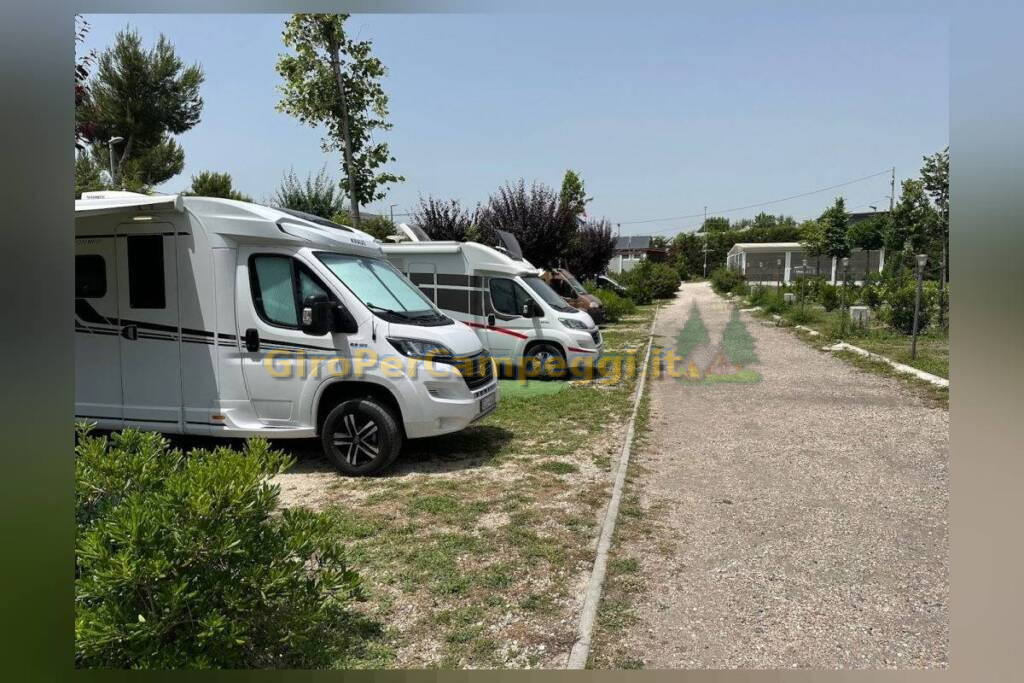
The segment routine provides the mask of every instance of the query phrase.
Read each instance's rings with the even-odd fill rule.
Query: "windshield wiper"
[[[409,320],[413,320],[413,317],[403,312],[399,312],[388,308],[377,306],[367,301],[366,306],[372,310],[385,313]]]

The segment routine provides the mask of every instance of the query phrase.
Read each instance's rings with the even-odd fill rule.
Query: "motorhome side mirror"
[[[524,317],[532,317],[532,307],[530,303],[531,302],[527,302],[522,305],[521,314]]]
[[[334,317],[333,331],[337,333],[346,334],[352,334],[358,332],[358,324],[351,312],[344,306],[340,304],[336,304],[333,309]]]
[[[334,305],[326,296],[320,295],[307,296],[303,303],[300,326],[303,333],[316,336],[321,336],[332,331],[334,319]]]

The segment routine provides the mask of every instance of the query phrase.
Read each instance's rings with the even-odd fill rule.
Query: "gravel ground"
[[[645,590],[638,591],[634,611],[640,619],[619,640],[652,668],[897,668],[948,666],[948,410],[931,407],[896,380],[863,372],[800,341],[789,332],[764,325],[742,313],[756,346],[762,380],[755,384],[686,385],[675,379],[651,380],[651,432],[638,458],[640,502],[656,517],[659,541],[620,539],[616,555],[637,557]],[[655,339],[671,349],[695,299],[712,340],[719,340],[731,308],[705,284],[685,284],[678,299],[660,312]]]

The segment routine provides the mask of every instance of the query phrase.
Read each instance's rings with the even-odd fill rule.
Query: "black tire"
[[[371,475],[382,471],[390,466],[397,458],[401,449],[403,438],[399,424],[390,408],[373,398],[357,398],[339,404],[328,413],[321,428],[321,445],[326,456],[342,473],[352,476]]]
[[[523,362],[528,377],[534,377],[547,380],[558,379],[564,379],[567,375],[567,369],[566,358],[560,347],[554,344],[546,342],[542,342],[533,345],[525,352]],[[560,359],[560,369],[551,368],[548,364],[555,358]],[[538,365],[539,372],[533,374]]]

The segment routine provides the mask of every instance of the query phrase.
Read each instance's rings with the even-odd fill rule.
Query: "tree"
[[[931,198],[938,210],[938,224],[937,229],[941,243],[941,257],[939,279],[939,327],[945,327],[945,285],[948,279],[949,202],[949,150],[948,145],[945,149],[931,156],[924,157],[924,164],[921,170],[921,174],[925,190]]]
[[[251,198],[239,192],[233,188],[232,178],[230,174],[207,171],[203,171],[197,176],[192,176],[190,189],[182,194],[230,199],[251,202]]]
[[[300,181],[293,169],[286,173],[272,200],[276,206],[301,211],[331,220],[343,210],[343,198],[336,183],[328,176],[325,165],[315,176],[309,173],[304,181]]]
[[[593,199],[586,196],[585,188],[582,178],[574,171],[570,169],[566,171],[562,182],[560,194],[560,201],[562,209],[572,215],[581,218],[585,213],[585,205]]]
[[[820,275],[822,268],[821,257],[826,254],[825,233],[823,223],[817,220],[806,220],[800,226],[800,241],[802,247],[809,257],[816,257],[816,262],[815,273]]]
[[[887,255],[892,254],[893,258],[886,257],[886,268],[898,275],[902,273],[904,266],[914,269],[914,255],[921,253],[927,253],[932,245],[938,223],[938,215],[930,203],[925,191],[923,181],[910,179],[902,182],[900,200],[894,208],[883,239]]]
[[[682,279],[688,279],[703,272],[703,249],[704,239],[693,233],[680,233],[674,236],[668,247],[668,262],[674,266]]]
[[[843,197],[837,197],[833,205],[826,210],[819,219],[823,229],[823,254],[836,258],[846,257],[850,255],[850,248],[847,238],[849,216],[845,209],[845,201]]]
[[[75,84],[74,88],[76,113],[88,99],[88,88],[87,83],[90,69],[96,59],[96,51],[93,49],[76,58],[74,77]],[[80,119],[76,115],[75,134],[75,144],[77,150],[85,150],[87,146],[87,141],[94,133],[95,124],[84,117]],[[89,30],[89,24],[81,14],[75,14],[75,44],[82,44]]]
[[[870,275],[870,261],[871,251],[881,249],[884,243],[884,234],[889,216],[876,215],[849,226],[847,236],[849,245],[864,250],[867,257],[865,263],[865,283]]]
[[[411,218],[412,222],[421,229],[433,240],[471,241],[476,235],[476,223],[479,207],[471,211],[463,208],[458,200],[441,201],[430,196],[426,199],[420,197],[418,206],[413,212]]]
[[[344,176],[340,186],[349,199],[353,226],[360,230],[359,206],[384,198],[387,185],[404,180],[400,175],[378,171],[384,164],[395,161],[386,143],[372,141],[372,132],[389,130],[392,126],[388,121],[388,99],[381,84],[387,68],[371,53],[372,42],[353,40],[343,30],[348,14],[294,14],[285,24],[283,39],[285,46],[295,50],[295,54],[281,55],[275,68],[285,81],[280,87],[282,97],[277,108],[310,126],[326,126],[327,132],[321,142],[325,152],[342,151]]]
[[[728,218],[722,217],[713,217],[715,216],[705,219],[698,231],[711,233],[725,231],[730,229],[730,222]]]
[[[83,192],[104,190],[110,188],[103,176],[102,169],[88,152],[79,150],[76,154],[75,167],[75,197],[79,198]]]
[[[171,136],[180,134],[192,128],[199,122],[203,103],[198,91],[205,77],[199,65],[185,66],[170,42],[161,34],[152,50],[144,50],[138,33],[129,29],[117,33],[114,46],[104,51],[98,58],[96,76],[89,82],[80,107],[76,107],[76,123],[88,125],[86,136],[96,160],[101,163],[108,153],[107,141],[115,136],[124,138],[113,171],[116,179],[130,176],[134,184],[146,186],[159,184],[180,173],[184,165],[184,153]]]
[[[583,223],[575,233],[571,239],[565,262],[567,269],[580,279],[590,279],[605,272],[614,252],[616,238],[612,230],[610,222],[606,218],[589,220]]]
[[[525,258],[538,267],[548,269],[560,266],[559,262],[568,249],[577,227],[577,218],[563,210],[557,193],[549,186],[535,182],[528,189],[522,179],[515,184],[509,183],[499,188],[479,213],[482,240],[496,242],[494,230],[505,230],[515,235],[520,244]]]

